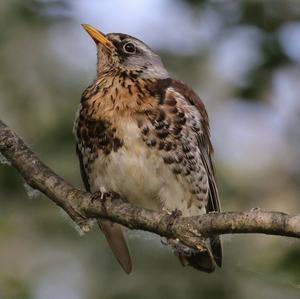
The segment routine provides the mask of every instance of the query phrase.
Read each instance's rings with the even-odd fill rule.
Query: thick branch
[[[59,206],[64,209],[75,222],[85,229],[88,219],[101,217],[112,220],[132,229],[139,229],[149,231],[167,237],[177,238],[190,247],[196,248],[202,236],[218,234],[251,233],[260,233],[293,237],[300,238],[300,215],[289,215],[279,212],[268,212],[257,210],[246,212],[235,212],[211,213],[206,215],[189,217],[179,217],[170,225],[170,217],[166,213],[147,210],[137,207],[123,201],[120,197],[109,196],[105,202],[105,206],[99,201],[93,200],[91,194],[80,190],[74,187],[56,174],[43,163],[39,159],[25,144],[22,139],[18,136],[2,122],[0,120],[0,151],[12,164],[20,173],[28,184],[34,188],[39,190]]]

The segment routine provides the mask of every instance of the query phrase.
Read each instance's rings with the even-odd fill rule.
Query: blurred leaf
[[[19,280],[14,277],[5,277],[2,282],[2,284],[0,281],[0,298],[3,299],[32,299],[32,297],[30,288],[25,281],[23,281]]]

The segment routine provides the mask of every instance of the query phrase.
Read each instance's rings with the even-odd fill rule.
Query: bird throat
[[[131,114],[144,112],[152,108],[155,103],[153,100],[153,96],[155,96],[155,80],[151,79],[139,78],[137,72],[127,73],[121,72],[117,74],[112,74],[106,73],[102,75],[83,93],[82,102],[83,107],[87,108],[86,111],[88,116],[94,119],[99,119],[112,118],[115,114],[131,115]]]

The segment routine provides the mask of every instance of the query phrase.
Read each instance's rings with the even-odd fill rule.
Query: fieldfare
[[[116,192],[131,203],[152,210],[180,211],[183,216],[192,216],[221,210],[212,159],[213,149],[210,139],[208,116],[204,104],[193,90],[180,81],[171,79],[160,58],[145,43],[127,34],[115,33],[104,34],[90,25],[82,25],[95,42],[97,47],[97,76],[93,83],[83,92],[74,126],[82,178],[87,191],[94,193],[104,190]],[[222,266],[222,248],[219,236],[215,236],[205,240],[204,251],[183,250],[173,242],[176,254],[184,265],[190,265],[201,271],[212,272],[216,265]],[[131,270],[131,260],[121,226],[106,220],[98,220],[100,227],[120,264],[128,274]]]

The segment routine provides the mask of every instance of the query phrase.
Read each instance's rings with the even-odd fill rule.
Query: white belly
[[[197,215],[205,212],[205,210],[201,210],[195,205],[190,205],[193,199],[191,194],[183,181],[174,175],[169,165],[166,165],[156,149],[149,148],[140,137],[140,131],[135,123],[127,123],[127,126],[122,128],[125,137],[123,146],[115,152],[112,151],[107,157],[101,153],[92,165],[90,179],[91,191],[94,192],[103,187],[108,190],[112,190],[120,194],[132,203],[145,208],[156,210],[164,208],[170,211],[177,209],[181,210],[184,215]]]

